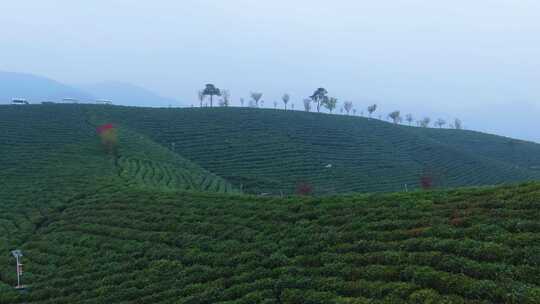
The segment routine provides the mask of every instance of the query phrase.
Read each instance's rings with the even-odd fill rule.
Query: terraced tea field
[[[241,194],[240,187],[249,192],[291,193],[297,180],[312,182],[318,194],[374,189],[380,191],[396,188],[406,180],[411,188],[427,163],[437,175],[439,186],[491,184],[534,179],[538,145],[472,132],[408,128],[360,118],[249,109],[145,109],[75,105],[0,107],[0,303],[323,303],[540,303],[540,184],[531,182],[521,185],[389,194],[357,194],[315,197],[264,197]],[[25,294],[15,291],[14,259],[8,253],[16,247],[24,252],[24,284],[30,286]],[[118,134],[117,154],[105,149],[96,133],[96,126],[112,122]]]
[[[25,253],[26,283],[32,285],[31,292],[21,295],[10,289],[15,279],[6,264],[1,264],[0,302],[5,303],[261,303],[540,303],[540,184],[529,184],[514,187],[461,190],[447,192],[352,196],[318,199],[267,199],[245,196],[147,191],[111,186],[97,193],[88,193],[57,207],[42,215],[32,234],[21,246]]]
[[[97,116],[122,123],[167,147],[174,147],[175,152],[224,178],[237,187],[249,193],[293,193],[298,183],[311,183],[316,194],[325,194],[355,192],[402,191],[419,187],[421,178],[427,171],[437,187],[448,187],[499,184],[540,178],[540,145],[471,131],[428,129],[395,125],[367,118],[288,111],[243,108],[159,109],[120,107],[98,108],[93,106],[91,110]]]

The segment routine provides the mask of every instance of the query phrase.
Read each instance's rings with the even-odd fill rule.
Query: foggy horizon
[[[217,87],[230,90],[233,104],[237,105],[240,97],[248,99],[250,90],[264,93],[265,107],[271,107],[285,93],[290,93],[297,110],[302,109],[301,101],[319,87],[324,87],[341,102],[352,100],[359,112],[371,103],[377,103],[383,116],[394,110],[413,114],[417,118],[427,116],[446,119],[461,118],[468,129],[540,142],[540,135],[536,130],[536,118],[540,113],[538,75],[540,43],[536,39],[540,26],[535,13],[540,10],[540,3],[533,1],[493,1],[438,3],[417,0],[364,2],[338,0],[331,3],[319,1],[296,1],[293,6],[282,0],[265,3],[244,0],[232,1],[156,1],[152,3],[133,3],[129,1],[94,1],[82,4],[63,0],[44,3],[38,1],[12,2],[3,5],[5,17],[0,21],[0,45],[3,51],[0,70],[38,75],[76,86],[107,81],[117,81],[137,85],[178,101],[178,105],[197,105],[197,92],[207,83],[214,83]]]

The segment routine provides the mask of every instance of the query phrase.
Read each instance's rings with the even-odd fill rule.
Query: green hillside
[[[148,109],[68,105],[0,107],[0,303],[382,303],[540,303],[540,184],[389,194],[355,194],[330,197],[262,197],[240,194],[240,184],[247,191],[277,190],[301,178],[316,185],[318,193],[353,191],[362,184],[380,191],[397,187],[402,180],[416,179],[425,164],[454,172],[459,181],[445,177],[443,186],[507,182],[534,177],[537,145],[524,142],[504,144],[508,139],[471,132],[409,128],[361,118],[249,109]],[[104,150],[95,128],[104,123],[114,123],[119,134],[117,156]],[[26,294],[15,291],[14,259],[8,253],[17,247],[25,253],[23,283],[30,286]],[[333,163],[330,173],[321,164]],[[516,151],[510,156],[500,151]]]
[[[114,122],[120,122],[158,142],[224,178],[236,186],[250,193],[292,193],[297,184],[304,182],[312,185],[316,194],[355,192],[396,191],[419,188],[422,175],[429,174],[437,187],[448,187],[499,184],[540,178],[540,145],[471,131],[429,129],[395,125],[373,119],[292,111],[238,108],[151,109],[147,108],[115,107],[102,108],[92,107],[91,111]]]
[[[15,281],[9,257],[0,258],[0,303],[343,303],[540,303],[540,184],[531,184],[506,188],[459,190],[447,192],[352,196],[317,199],[285,199],[227,195],[165,192],[154,189],[143,190],[103,184],[99,191],[81,193],[30,219],[28,225],[16,227],[14,234],[24,230],[31,231],[19,246],[25,254],[25,283],[32,286],[27,294],[19,294],[10,288]]]
[[[0,169],[3,173],[0,180],[7,185],[14,184],[14,179],[23,180],[33,187],[42,184],[46,187],[59,187],[65,193],[67,188],[73,187],[78,189],[81,184],[87,184],[94,179],[119,175],[126,184],[135,184],[139,186],[157,187],[173,190],[185,190],[227,192],[235,191],[229,183],[146,137],[120,124],[115,124],[118,134],[118,158],[105,154],[95,127],[107,122],[89,112],[86,107],[77,105],[53,105],[20,107],[0,106],[0,149],[1,153]]]

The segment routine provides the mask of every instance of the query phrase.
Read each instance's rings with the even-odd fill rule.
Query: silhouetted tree
[[[221,106],[225,106],[225,107],[229,106],[230,102],[230,92],[227,90],[222,90],[221,93],[222,100],[221,101]]]
[[[356,115],[357,111],[356,109],[351,110],[353,111],[353,115]],[[362,111],[362,113],[363,113],[363,112]]]
[[[244,98],[240,98],[240,103],[242,108],[244,105],[245,99]]]
[[[327,96],[328,92],[326,89],[322,88],[318,88],[310,98],[311,98],[316,105],[317,112],[320,112],[320,107],[328,98]]]
[[[444,119],[440,118],[434,123],[440,128],[442,128],[446,123],[446,121]]]
[[[407,114],[405,120],[408,122],[409,126],[410,126],[413,121],[413,117],[412,114]]]
[[[426,117],[421,120],[420,121],[420,126],[424,128],[427,128],[429,125],[431,121],[432,120],[428,117]]]
[[[288,94],[284,94],[282,97],[282,102],[283,100],[285,110],[287,110],[287,105],[290,100],[290,95]]]
[[[259,107],[259,102],[263,95],[262,93],[258,92],[251,92],[250,95],[253,101],[254,101],[254,105],[255,107]]]
[[[305,98],[303,101],[304,109],[306,112],[310,112],[311,108],[311,104],[312,100],[308,98]]]
[[[198,99],[200,102],[200,107],[203,107],[203,103],[205,98],[205,95],[203,90],[202,90],[198,92]]]
[[[213,105],[213,96],[221,96],[221,93],[220,89],[216,87],[212,84],[206,84],[206,86],[204,90],[203,91],[203,95],[206,96],[210,96],[210,107],[214,106]]]
[[[334,97],[329,97],[328,99],[327,97],[323,104],[330,112],[331,114],[335,108],[336,108],[338,100]]]
[[[374,113],[377,109],[377,105],[375,104],[368,106],[367,110],[368,110],[369,116],[371,119],[372,113]]]
[[[279,102],[275,101],[273,102],[274,108],[275,109],[277,109],[278,103]]]
[[[397,124],[401,122],[401,120],[400,111],[394,111],[390,113],[389,112],[388,117],[394,122],[392,123]]]
[[[353,107],[353,103],[351,101],[347,101],[345,102],[344,103],[344,108],[347,114],[348,115],[349,115]]]
[[[460,119],[456,118],[454,120],[454,128],[459,130],[463,129],[462,122]]]

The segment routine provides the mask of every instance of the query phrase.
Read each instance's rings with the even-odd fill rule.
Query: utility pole
[[[22,269],[23,264],[21,262],[23,255],[21,251],[22,250],[14,250],[10,253],[16,258],[17,272],[17,287],[16,285],[15,289],[24,289],[24,287],[25,286],[21,285],[21,277],[23,273],[23,267]]]

